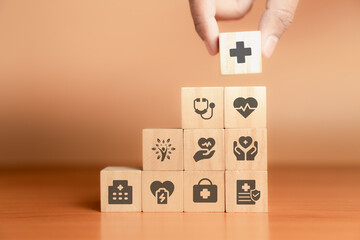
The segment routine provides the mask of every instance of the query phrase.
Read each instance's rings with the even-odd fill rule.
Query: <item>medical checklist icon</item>
[[[259,190],[256,190],[256,184],[255,180],[237,180],[237,197],[236,201],[238,205],[254,205],[260,198],[261,194]]]
[[[108,187],[108,203],[111,204],[132,204],[132,186],[128,186],[128,181],[126,180],[113,180],[113,185]]]
[[[209,103],[209,100],[206,98],[197,98],[193,100],[193,105],[195,112],[196,113],[200,115],[202,119],[207,120],[212,119],[215,106],[215,105],[213,102]],[[210,108],[210,113],[208,113],[209,111],[209,106]]]
[[[172,194],[173,193],[175,188],[173,183],[170,181],[166,181],[162,182],[158,181],[153,181],[150,187],[150,189],[152,193],[156,198],[157,205],[158,204],[166,204],[168,203],[168,199]]]

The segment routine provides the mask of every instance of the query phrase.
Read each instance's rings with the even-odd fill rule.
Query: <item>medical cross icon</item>
[[[236,42],[236,48],[232,49],[230,49],[230,56],[233,57],[237,57],[237,63],[245,63],[245,56],[251,56],[252,52],[251,53],[251,48],[245,48],[244,43],[243,41],[239,42]]]
[[[200,196],[204,199],[209,199],[207,198],[211,195],[209,190],[205,188],[206,189],[204,189],[200,192]]]
[[[251,188],[248,184],[249,183],[244,183],[246,184],[242,185],[242,189],[246,192]]]

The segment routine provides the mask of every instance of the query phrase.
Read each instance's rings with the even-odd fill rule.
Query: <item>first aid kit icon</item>
[[[193,186],[193,202],[198,203],[216,203],[217,201],[217,185],[212,184],[211,180],[207,178],[202,178],[198,183],[198,184]],[[206,182],[208,183],[203,183]]]

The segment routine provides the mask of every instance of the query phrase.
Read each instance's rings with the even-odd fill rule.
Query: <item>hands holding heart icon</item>
[[[234,141],[233,146],[233,150],[235,157],[236,155],[237,160],[254,160],[258,152],[258,142],[256,141],[254,142],[254,146],[245,152],[245,150],[249,148],[251,145],[253,141],[251,137],[249,136],[245,137],[243,136],[238,139],[238,141],[240,146],[239,148],[238,145],[237,141]]]
[[[215,151],[215,150],[210,151],[215,145],[215,140],[212,138],[201,138],[198,140],[198,144],[201,149],[204,149],[196,152],[193,158],[194,158],[195,162],[197,162],[204,159],[209,159],[214,155]]]

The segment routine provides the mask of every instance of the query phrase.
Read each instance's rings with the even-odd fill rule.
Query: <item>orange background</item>
[[[210,57],[194,30],[187,1],[129,1],[109,0],[89,1],[5,0],[0,2],[0,165],[12,166],[76,165],[80,166],[141,165],[141,129],[151,127],[164,128],[181,127],[180,88],[186,86],[266,86],[268,98],[268,140],[270,165],[359,165],[360,149],[359,145],[360,127],[360,73],[360,30],[360,0],[336,1],[300,1],[294,23],[281,40],[272,58],[263,60],[263,73],[252,75],[220,76],[219,56]],[[243,20],[220,23],[220,32],[256,30],[265,2],[256,1],[251,12]]]

